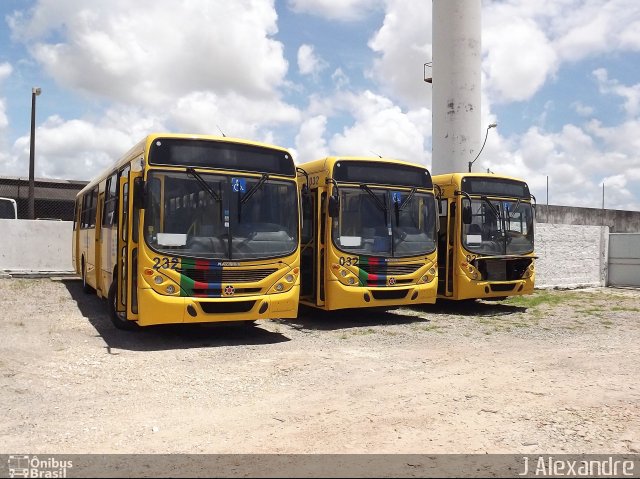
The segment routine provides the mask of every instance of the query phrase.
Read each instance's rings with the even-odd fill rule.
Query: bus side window
[[[115,173],[107,179],[104,206],[102,220],[103,226],[111,226],[115,224],[115,217],[117,209],[117,187],[116,189],[117,181],[117,174]]]

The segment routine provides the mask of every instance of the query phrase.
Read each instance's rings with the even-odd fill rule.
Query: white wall
[[[0,271],[19,272],[68,272],[73,271],[72,258],[72,243],[73,223],[69,221],[25,220],[12,220],[0,219]]]
[[[590,285],[595,286],[604,285],[606,276],[608,231],[608,227],[537,223],[536,228],[536,287],[546,287],[561,286],[565,287]],[[0,220],[0,271],[17,272],[73,272],[71,256],[72,240],[72,222],[32,220]]]
[[[540,288],[558,286],[566,287],[579,286],[604,286],[606,277],[608,240],[609,234],[608,227],[575,225],[538,223],[536,226],[535,251],[538,258],[536,262],[536,286]]]

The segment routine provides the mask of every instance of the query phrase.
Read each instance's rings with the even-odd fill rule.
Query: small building
[[[89,181],[84,181],[57,179],[38,179],[34,180],[34,206],[36,219],[51,219],[73,221],[75,196]],[[12,198],[17,202],[18,219],[29,219],[29,179],[20,177],[6,177],[0,176],[0,197]]]

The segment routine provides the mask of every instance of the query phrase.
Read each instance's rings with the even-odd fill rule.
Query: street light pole
[[[28,200],[29,212],[29,219],[35,219],[35,210],[34,187],[34,164],[35,142],[35,120],[36,100],[36,96],[40,95],[42,89],[35,86],[32,90],[31,120],[30,143],[30,152],[29,175],[29,196]]]
[[[468,165],[468,172],[471,173],[472,166],[475,161],[477,160],[481,153],[486,143],[489,129],[496,127],[497,127],[497,123],[492,123],[487,126],[484,141],[480,150],[474,159],[474,160],[469,162]]]

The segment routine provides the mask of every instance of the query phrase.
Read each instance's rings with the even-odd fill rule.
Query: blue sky
[[[28,176],[31,86],[41,86],[43,93],[37,98],[36,176],[89,180],[150,131],[226,134],[274,143],[289,148],[299,163],[328,155],[380,155],[431,165],[431,86],[423,81],[423,64],[431,60],[431,1],[403,0],[138,0],[0,0],[3,27],[0,31],[0,175]],[[482,124],[497,122],[499,127],[491,130],[477,167],[526,179],[540,203],[546,202],[546,181],[549,177],[549,203],[600,208],[604,181],[607,208],[640,210],[640,3],[635,0],[555,0],[547,3],[524,0],[482,0]]]

